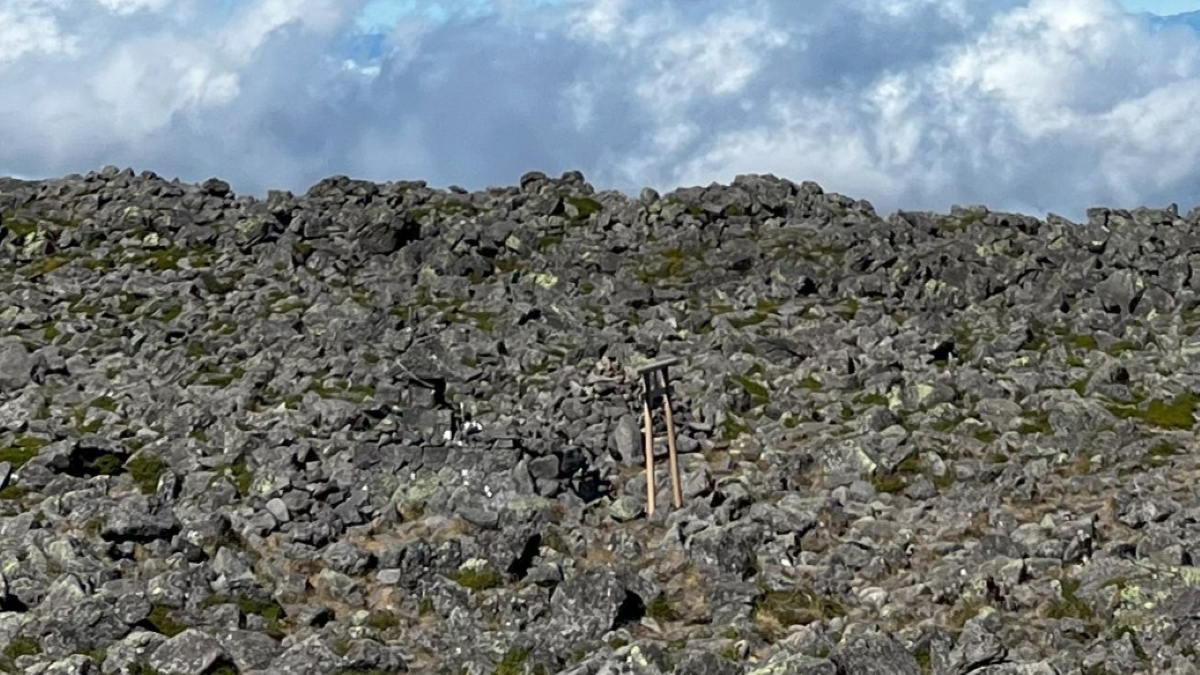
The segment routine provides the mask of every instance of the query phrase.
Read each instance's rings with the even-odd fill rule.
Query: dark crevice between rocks
[[[635,624],[646,616],[646,606],[644,600],[637,594],[626,589],[624,599],[618,608],[613,627],[614,630],[628,625]]]
[[[575,492],[587,505],[612,494],[612,485],[608,480],[602,477],[597,469],[587,469],[580,477]]]
[[[8,593],[7,595],[0,595],[0,612],[8,612],[23,613],[29,611],[29,607],[17,597]]]
[[[948,340],[940,343],[930,353],[933,363],[946,363],[952,355],[957,356],[956,343],[952,340]]]
[[[240,675],[241,671],[236,666],[233,661],[226,657],[222,657],[213,662],[210,666],[201,673],[201,675]]]
[[[61,472],[76,478],[91,478],[101,475],[113,476],[124,472],[124,458],[106,449],[83,446],[75,449],[61,467],[57,467]]]
[[[543,539],[541,533],[536,533],[527,539],[519,556],[510,563],[506,571],[518,580],[523,580],[527,575],[533,564],[533,562],[539,553]]]

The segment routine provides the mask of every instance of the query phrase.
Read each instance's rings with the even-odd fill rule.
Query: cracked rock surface
[[[592,188],[579,173],[522,175],[518,185],[471,192],[413,181],[379,184],[332,176],[303,193],[241,198],[217,178],[195,185],[113,168],[37,182],[0,178],[0,673],[82,674],[497,673],[754,675],[1195,673],[1200,632],[1200,478],[1194,415],[1200,396],[1200,211],[1091,209],[1086,225],[967,207],[879,216],[870,204],[766,175],[634,198]],[[685,507],[673,508],[662,415],[655,414],[657,504],[648,517],[638,366],[666,356],[680,359],[669,371]]]

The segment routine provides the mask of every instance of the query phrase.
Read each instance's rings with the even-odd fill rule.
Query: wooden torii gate
[[[672,408],[670,400],[669,367],[678,364],[679,358],[665,358],[648,363],[637,368],[637,372],[643,381],[644,389],[643,405],[645,437],[644,441],[647,487],[647,514],[652,517],[655,511],[656,493],[654,462],[654,444],[652,408],[658,398],[662,399],[666,425],[669,454],[669,468],[672,481],[674,507],[681,508],[683,504],[682,490],[679,471]]]

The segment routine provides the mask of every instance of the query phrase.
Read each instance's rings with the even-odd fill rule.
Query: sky
[[[1043,217],[1052,212],[1082,223],[1087,207],[1177,206],[1185,213],[1200,202],[1200,18],[1200,2],[1073,0],[438,0],[0,0],[0,174],[42,179],[114,165],[192,182],[221,177],[242,194],[263,196],[269,188],[302,193],[325,176],[344,175],[379,181],[424,179],[434,187],[515,185],[523,172],[580,170],[597,189],[638,191],[731,182],[737,174],[767,173],[871,202],[883,216],[898,209],[947,211],[953,205],[979,204]]]

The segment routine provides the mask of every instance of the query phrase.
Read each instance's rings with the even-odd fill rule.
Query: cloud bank
[[[220,175],[242,193],[262,194],[271,187],[301,191],[323,177],[339,173],[376,180],[421,179],[473,189],[515,182],[523,171],[580,169],[596,186],[628,192],[730,181],[738,173],[771,173],[871,201],[882,212],[976,203],[1042,215],[1051,211],[1081,221],[1088,206],[1196,205],[1200,169],[1200,40],[1190,26],[1126,13],[1113,0],[855,0],[836,4],[811,0],[446,0],[437,4],[381,0],[2,0],[0,18],[0,173],[40,178],[115,164],[195,181]]]

